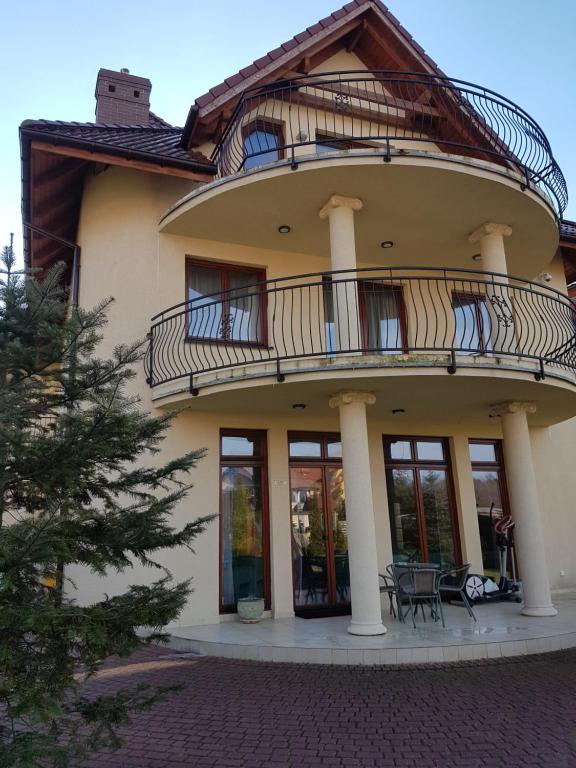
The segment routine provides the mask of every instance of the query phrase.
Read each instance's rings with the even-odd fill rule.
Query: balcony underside
[[[329,256],[329,233],[325,222],[319,219],[318,212],[332,194],[361,198],[365,207],[356,215],[356,237],[358,260],[368,264],[394,266],[410,263],[456,267],[469,267],[478,247],[467,242],[468,235],[487,220],[511,225],[514,233],[507,242],[508,271],[521,277],[532,278],[544,269],[555,253],[558,242],[558,230],[552,209],[541,191],[532,188],[522,191],[522,177],[501,165],[441,153],[413,152],[409,155],[397,154],[386,164],[381,154],[361,152],[335,152],[328,157],[301,158],[295,171],[287,161],[227,178],[197,190],[176,204],[162,219],[159,229],[166,233],[284,251]],[[383,240],[393,241],[395,247],[384,250],[379,246]],[[290,234],[279,234],[279,225],[290,225]]]
[[[378,401],[369,411],[376,418],[391,418],[393,410],[402,409],[406,412],[397,416],[400,425],[406,422],[417,424],[440,422],[484,422],[489,418],[492,404],[506,401],[530,401],[536,403],[537,411],[529,416],[532,426],[548,426],[576,416],[576,374],[546,366],[546,379],[537,382],[538,367],[532,361],[514,362],[515,369],[508,368],[506,360],[456,355],[456,374],[446,372],[451,360],[449,355],[422,355],[418,365],[417,356],[377,356],[365,356],[325,359],[303,361],[300,371],[296,360],[283,363],[284,381],[278,383],[276,366],[269,363],[251,366],[235,371],[221,371],[196,377],[197,396],[190,394],[187,380],[169,382],[154,388],[153,399],[157,407],[187,407],[196,411],[215,411],[232,414],[255,412],[289,418],[294,403],[306,404],[306,412],[311,418],[329,416],[328,398],[343,389],[359,389],[376,393]]]

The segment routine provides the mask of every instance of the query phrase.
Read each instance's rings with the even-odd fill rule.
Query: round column
[[[521,574],[523,588],[524,604],[521,613],[525,615],[543,617],[556,615],[557,611],[552,604],[543,537],[543,530],[538,500],[527,415],[536,411],[534,403],[510,402],[494,406],[493,414],[500,416],[502,425],[504,459],[512,516],[516,524],[514,536]]]
[[[363,207],[362,201],[356,198],[333,195],[319,212],[320,219],[328,219],[330,236],[331,269],[341,273],[333,276],[332,294],[333,298],[336,350],[344,352],[360,350],[363,346],[360,328],[356,260],[354,214]],[[343,270],[350,270],[350,272],[340,272]]]
[[[375,403],[375,395],[364,392],[343,392],[330,399],[330,407],[339,409],[340,427],[342,446],[349,562],[352,616],[348,631],[352,635],[382,635],[387,631],[382,622],[375,526],[370,469],[366,405]]]

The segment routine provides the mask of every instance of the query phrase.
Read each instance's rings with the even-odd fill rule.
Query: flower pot
[[[264,598],[246,597],[248,598],[240,598],[237,603],[237,611],[241,622],[246,623],[257,623],[261,620],[264,610]]]

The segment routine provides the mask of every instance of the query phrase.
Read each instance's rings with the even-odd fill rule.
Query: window
[[[498,553],[496,539],[492,524],[508,513],[505,477],[502,457],[501,442],[496,440],[469,440],[469,448],[474,486],[483,564],[485,575],[492,577],[498,581],[499,571]],[[508,572],[511,573],[511,563],[507,562]]]
[[[243,128],[243,142],[244,160],[243,169],[245,170],[279,160],[283,155],[283,147],[284,141],[282,124],[258,120]]]
[[[357,280],[360,310],[361,342],[363,349],[368,352],[399,352],[407,350],[407,326],[402,287],[376,281]],[[334,285],[330,276],[323,276],[323,295],[326,353],[338,352],[338,332],[334,310],[340,296],[340,303],[350,300],[350,294],[346,289],[348,285],[343,283],[339,292]],[[348,310],[344,314],[348,325]],[[339,294],[335,300],[335,293]],[[344,340],[347,334],[343,334]]]
[[[266,329],[266,296],[260,284],[267,278],[264,270],[232,265],[188,259],[186,269],[187,297],[188,302],[187,319],[187,337],[192,340],[208,339],[236,343],[265,343]]]
[[[491,322],[485,296],[481,294],[453,292],[452,301],[455,323],[455,335],[454,346],[459,352],[478,353],[484,353],[492,348],[490,334]]]
[[[370,148],[370,145],[356,141],[346,136],[339,136],[331,134],[316,132],[316,152],[321,153],[328,152],[341,151],[351,149],[366,149]]]
[[[264,597],[266,609],[270,607],[268,496],[267,491],[267,462],[266,433],[262,431],[223,430],[221,434],[220,461],[221,503],[220,528],[220,612],[235,612],[238,599],[246,597]]]

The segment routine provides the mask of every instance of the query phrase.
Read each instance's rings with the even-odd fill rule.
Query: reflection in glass
[[[503,504],[500,479],[498,469],[473,470],[473,476],[483,563],[485,574],[494,577],[499,575],[499,566],[496,539],[490,517],[490,508],[494,503],[493,518],[494,522],[503,516]]]
[[[494,443],[475,443],[469,443],[470,462],[488,462],[495,463],[497,460],[496,451],[496,447]]]
[[[255,456],[260,455],[260,440],[241,435],[223,435],[221,438],[221,456]]]
[[[409,441],[399,440],[391,440],[385,442],[385,459],[402,460],[410,460],[412,457],[411,443]]]
[[[475,294],[455,293],[453,297],[453,306],[455,325],[455,348],[462,352],[476,353],[490,350],[492,346],[490,336],[491,320],[484,296]]]
[[[188,313],[188,336],[202,338],[221,338],[222,334],[223,305],[221,299],[221,279],[220,272],[214,269],[197,267],[189,271],[188,284],[188,301],[195,301],[190,306]]]
[[[273,162],[279,159],[279,153],[278,149],[279,141],[279,137],[277,133],[273,131],[261,130],[254,130],[247,135],[244,140],[244,150],[245,160],[243,168],[248,169],[267,163]]]
[[[256,281],[254,272],[234,270],[229,273],[229,289],[238,289],[238,295],[232,290],[228,295],[228,313],[227,317],[228,327],[225,337],[236,341],[258,342],[259,338],[258,329],[260,321],[260,308],[262,297],[257,287],[247,291],[248,286],[254,286]]]
[[[256,467],[225,467],[221,471],[222,514],[221,527],[221,553],[222,602],[223,606],[234,605],[240,597],[264,597],[263,540],[262,522],[263,518],[261,469]]]
[[[290,441],[289,450],[289,454],[291,458],[300,457],[317,458],[321,458],[321,444],[320,440],[299,440],[295,439]]]
[[[418,469],[421,489],[428,551],[428,561],[439,565],[445,570],[456,566],[456,556],[452,520],[449,503],[447,471],[442,469]]]
[[[393,557],[395,562],[416,561],[422,561],[414,472],[412,469],[388,469],[386,473],[388,490],[390,523],[392,538]]]
[[[326,468],[326,478],[328,494],[329,515],[332,521],[332,535],[334,554],[335,592],[336,603],[350,603],[350,584],[348,554],[348,545],[343,474],[342,468]]]
[[[327,444],[327,454],[328,458],[342,458],[342,445],[340,439],[333,439],[335,440],[328,439]]]
[[[417,459],[423,461],[442,461],[444,458],[444,453],[442,441],[417,441],[416,445]]]
[[[318,468],[292,468],[290,472],[291,480],[291,520],[293,544],[294,594],[296,606],[311,606],[325,604],[328,600],[328,582],[323,499],[322,470]]]

